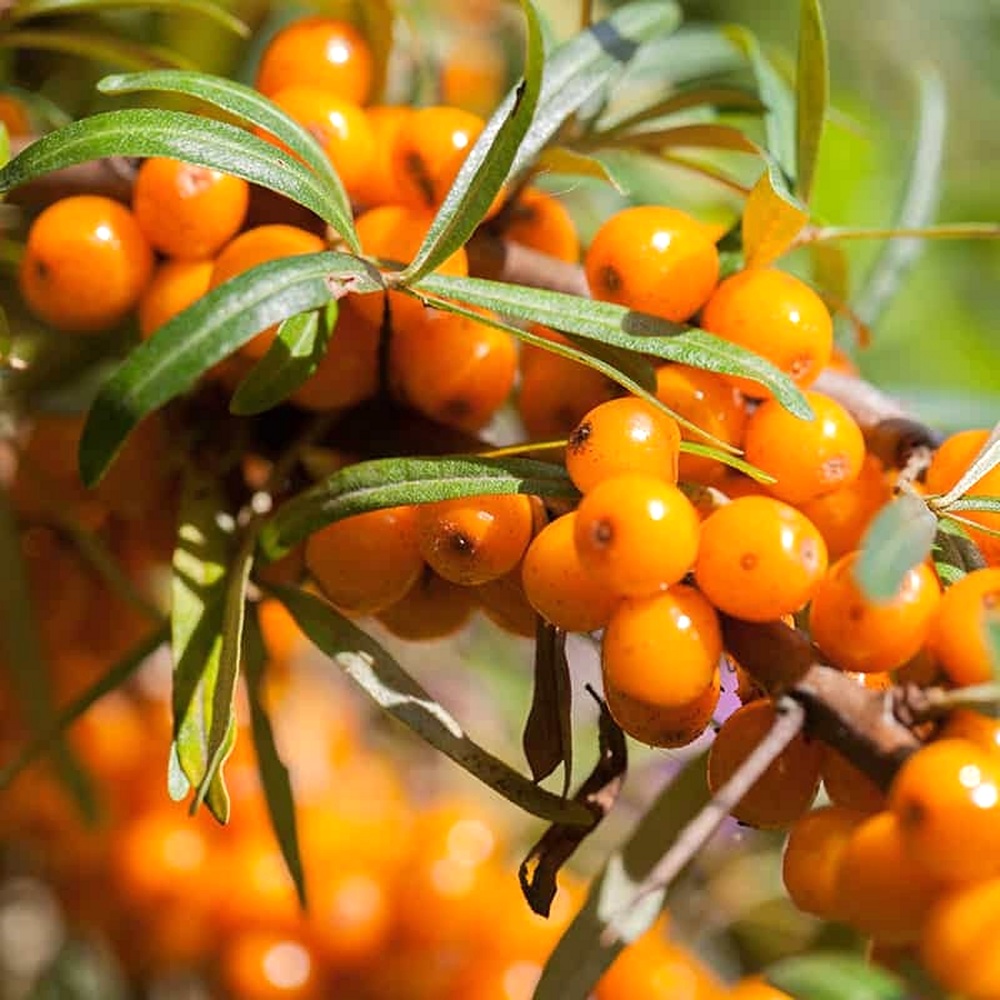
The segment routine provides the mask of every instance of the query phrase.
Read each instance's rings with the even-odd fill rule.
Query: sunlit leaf
[[[760,112],[764,109],[758,97],[749,91],[735,87],[707,85],[699,82],[689,87],[682,87],[662,100],[646,106],[640,111],[602,127],[601,134],[619,134],[644,123],[658,120],[692,108],[709,107],[722,111]],[[675,39],[680,42],[681,36],[679,32]],[[673,66],[667,69],[672,72]]]
[[[161,9],[171,13],[194,13],[209,19],[240,37],[247,37],[250,33],[247,25],[227,10],[223,5],[212,0],[19,0],[8,8],[6,15],[12,23],[49,16],[105,12],[112,10],[138,9],[142,10]]]
[[[827,113],[829,94],[829,71],[826,34],[820,0],[800,0],[798,59],[796,77],[796,196],[807,205],[810,201],[823,129]]]
[[[613,144],[651,151],[662,151],[680,148],[696,148],[726,150],[754,155],[762,155],[764,151],[743,132],[735,127],[719,124],[708,123],[704,124],[690,124],[656,129],[640,130],[627,133],[613,140]]]
[[[748,267],[762,267],[771,263],[788,250],[795,238],[809,221],[809,213],[787,190],[774,166],[770,164],[757,181],[746,200],[742,222],[743,247]]]
[[[891,601],[897,596],[907,573],[926,558],[931,550],[937,530],[937,519],[921,498],[911,494],[903,494],[882,508],[865,533],[855,571],[856,579],[864,593],[877,602]]]
[[[783,959],[769,966],[765,973],[768,982],[798,1000],[905,1000],[910,994],[904,983],[887,971],[871,963],[863,956],[851,953],[817,952],[806,955],[798,955]]]
[[[625,189],[611,167],[595,156],[591,156],[566,147],[552,146],[543,151],[536,162],[541,171],[570,176],[587,177],[608,183],[622,194]]]

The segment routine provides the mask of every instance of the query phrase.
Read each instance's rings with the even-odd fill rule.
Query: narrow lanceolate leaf
[[[97,394],[82,436],[80,448],[80,469],[83,480],[90,486],[99,480],[133,428],[145,415],[190,389],[202,374],[266,328],[289,317],[320,307],[349,291],[368,292],[381,288],[376,271],[356,257],[337,253],[318,253],[282,259],[265,263],[212,290],[185,311],[168,321],[148,340],[136,347]]]
[[[256,126],[272,134],[302,159],[325,185],[329,212],[337,217],[327,220],[355,253],[360,250],[348,197],[330,160],[312,135],[271,101],[254,89],[229,79],[199,72],[171,70],[155,70],[141,73],[111,75],[101,80],[97,86],[101,92],[113,95],[149,91],[177,93],[197,98],[225,111],[244,123]]]
[[[249,33],[248,25],[232,14],[222,5],[211,0],[22,0],[11,5],[4,15],[13,23],[50,16],[139,8],[144,10],[159,9],[172,13],[191,13],[201,15],[241,37],[247,37]]]
[[[360,513],[405,504],[422,503],[467,496],[520,493],[545,497],[573,498],[578,495],[564,468],[558,465],[521,458],[491,458],[470,456],[457,458],[400,458],[380,459],[349,465],[284,504],[261,532],[259,543],[266,556],[276,557],[314,532],[329,524]]]
[[[943,510],[948,510],[981,479],[1000,465],[1000,424],[997,424],[968,467],[949,490],[935,502],[935,508]]]
[[[597,982],[623,948],[623,943],[635,940],[651,926],[662,909],[665,892],[650,893],[625,916],[621,912],[663,854],[664,848],[704,806],[709,796],[705,770],[705,757],[701,756],[687,764],[652,804],[621,848],[612,853],[604,868],[592,884],[585,904],[563,935],[547,961],[532,1000],[587,1000]],[[606,942],[606,932],[612,924],[622,939],[612,945]]]
[[[808,210],[787,190],[778,170],[773,164],[769,165],[755,184],[746,200],[742,222],[743,247],[747,266],[766,266],[784,254],[809,220]]]
[[[251,415],[270,409],[284,400],[314,373],[326,351],[337,316],[337,303],[331,300],[323,309],[299,314],[283,321],[272,344],[265,355],[249,372],[234,392],[230,402],[230,412],[240,415]]]
[[[247,616],[244,654],[251,727],[259,774],[271,825],[288,871],[293,881],[301,906],[307,906],[306,886],[298,837],[294,797],[289,772],[278,751],[269,715],[262,699],[262,687],[267,656],[258,616],[255,611]]]
[[[187,786],[201,788],[212,760],[210,744],[216,708],[215,695],[222,653],[226,597],[226,571],[233,554],[234,538],[220,514],[228,509],[217,480],[189,471],[182,490],[178,540],[173,557],[171,627],[171,645],[174,657],[173,690],[174,737],[172,750],[184,782],[171,781],[172,792],[185,794]],[[214,811],[229,812],[225,791],[217,781],[207,802]]]
[[[968,573],[985,567],[986,563],[979,549],[960,524],[946,516],[939,519],[932,554],[936,573],[945,587],[952,585]]]
[[[946,99],[943,82],[937,72],[924,65],[919,74],[919,115],[910,169],[901,204],[895,219],[895,227],[909,229],[923,227],[931,223],[937,212],[945,147],[947,116]],[[867,276],[853,304],[854,311],[866,325],[873,326],[893,297],[921,253],[923,243],[919,238],[901,237],[886,242]]]
[[[613,171],[600,159],[565,147],[553,146],[543,151],[536,161],[540,170],[548,173],[591,178],[608,183],[620,193],[624,193],[625,189]]]
[[[796,80],[796,193],[799,199],[808,204],[811,197],[821,138],[826,116],[829,96],[829,73],[826,35],[820,0],[802,0],[800,7],[798,57]]]
[[[757,96],[749,91],[733,87],[696,84],[690,87],[682,88],[661,101],[656,102],[625,118],[615,120],[613,125],[603,125],[602,134],[618,134],[642,124],[671,116],[685,110],[700,107],[710,107],[722,111],[762,112],[764,108]]]
[[[948,505],[947,510],[952,513],[977,512],[1000,513],[1000,497],[974,494],[968,494]]]
[[[861,544],[861,555],[856,566],[856,578],[861,588],[874,602],[892,601],[899,592],[908,571],[925,559],[931,550],[937,530],[937,519],[921,498],[910,494],[903,494],[882,509],[867,530]]]
[[[649,150],[662,152],[670,149],[685,148],[719,149],[762,156],[763,150],[740,130],[732,126],[709,123],[680,125],[664,128],[633,131],[616,137],[612,144],[628,148]]]
[[[566,120],[603,88],[633,57],[643,42],[669,34],[679,27],[681,15],[678,5],[668,0],[639,0],[621,7],[606,19],[594,24],[556,49],[546,61],[538,104],[538,112],[515,157],[511,172],[515,175],[533,163],[537,155],[557,133]]]
[[[535,114],[541,88],[544,51],[538,15],[532,0],[520,0],[526,21],[526,49],[523,81],[505,100],[487,124],[470,151],[413,260],[398,277],[401,282],[409,283],[432,271],[467,241],[484,217],[504,184],[511,166]]]
[[[535,781],[540,781],[552,774],[561,764],[564,768],[563,795],[567,794],[572,774],[571,682],[565,647],[566,637],[564,632],[539,619],[535,647],[533,699],[522,737],[522,746]]]
[[[336,663],[376,704],[495,791],[527,812],[545,819],[587,825],[593,822],[592,814],[582,805],[547,792],[470,739],[447,710],[430,696],[377,642],[319,598],[293,588],[275,587],[273,592],[283,602],[307,637]]]
[[[34,141],[0,171],[0,194],[56,170],[107,156],[167,156],[234,175],[281,194],[310,209],[335,229],[344,225],[342,207],[330,192],[329,183],[291,155],[282,153],[270,143],[236,126],[185,112],[156,109],[129,109],[101,113],[73,122]]]
[[[805,419],[811,418],[811,411],[801,392],[788,377],[760,356],[707,332],[627,309],[611,303],[588,300],[577,296],[486,280],[432,275],[423,279],[416,288],[447,299],[486,308],[515,319],[538,322],[558,330],[641,354],[645,354],[724,374],[741,375],[765,385],[786,409]]]
[[[191,69],[192,61],[179,52],[161,47],[127,40],[103,33],[51,28],[40,29],[24,28],[0,32],[0,48],[39,50],[58,52],[93,60],[100,63],[120,66],[125,69],[140,70],[168,66]]]
[[[765,971],[766,979],[774,986],[798,1000],[904,1000],[910,994],[904,983],[885,970],[873,965],[862,956],[851,953],[831,953],[815,952],[808,955],[794,956],[774,963]]]

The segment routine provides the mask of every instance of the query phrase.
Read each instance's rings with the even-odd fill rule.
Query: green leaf
[[[276,558],[292,546],[328,524],[365,512],[405,504],[422,503],[467,496],[520,493],[545,497],[574,498],[579,495],[562,466],[521,458],[490,458],[469,456],[454,458],[400,458],[378,459],[349,465],[285,503],[263,529],[258,542],[268,557]]]
[[[372,88],[369,97],[369,104],[382,103],[386,88],[390,58],[394,41],[395,4],[392,0],[364,0],[353,5],[353,11],[357,18],[357,23],[371,51],[373,64],[373,73]]]
[[[754,186],[746,200],[742,221],[742,237],[747,267],[765,267],[784,254],[809,220],[809,212],[787,190],[778,170],[770,163]]]
[[[134,42],[104,33],[49,28],[34,30],[29,28],[0,32],[0,48],[55,51],[129,69],[142,70],[156,67],[171,66],[189,69],[193,68],[190,60],[180,53],[157,46]]]
[[[765,109],[757,96],[751,92],[735,87],[706,85],[700,82],[692,86],[680,88],[662,100],[646,106],[642,110],[611,123],[604,123],[601,132],[605,136],[624,132],[644,123],[668,117],[683,111],[700,107],[711,107],[721,111],[761,112]],[[681,36],[679,32],[675,38],[678,42]]]
[[[236,126],[186,112],[147,108],[104,112],[71,123],[34,141],[0,171],[0,193],[7,192],[52,171],[107,156],[165,156],[228,173],[279,193],[308,208],[336,229],[343,224],[343,209],[328,189],[330,184],[293,157],[278,150],[272,144]]]
[[[584,299],[578,296],[480,279],[432,275],[422,279],[415,291],[425,290],[435,295],[486,308],[515,319],[538,322],[557,330],[637,353],[678,362],[716,372],[747,377],[765,385],[785,408],[804,419],[811,419],[812,413],[803,395],[789,378],[760,356],[707,332],[627,309],[615,304]]]
[[[567,119],[599,92],[633,57],[643,41],[675,31],[681,20],[681,12],[677,4],[668,0],[639,0],[621,7],[604,20],[592,25],[556,49],[546,61],[536,117],[521,144],[510,172],[515,175],[531,165],[538,154],[557,133]]]
[[[93,12],[100,13],[111,10],[137,8],[142,10],[161,9],[170,13],[183,12],[201,15],[242,38],[248,37],[251,31],[246,24],[220,4],[207,0],[21,0],[10,6],[6,14],[11,23],[18,23],[25,20],[57,15],[80,14]]]
[[[446,709],[432,698],[377,642],[319,598],[300,590],[276,586],[272,591],[283,602],[307,637],[326,654],[378,705],[496,792],[531,814],[553,821],[589,825],[594,818],[585,806],[547,792],[472,741]]]
[[[957,513],[974,511],[994,513],[1000,513],[1000,497],[974,494],[968,494],[948,505],[947,510],[951,513]]]
[[[947,517],[939,518],[932,554],[936,573],[941,581],[946,587],[951,585],[973,570],[984,568],[986,564],[980,551],[961,525]]]
[[[402,283],[411,283],[432,271],[465,243],[482,220],[502,187],[535,114],[541,88],[544,52],[538,15],[532,0],[520,0],[526,23],[526,49],[523,81],[507,97],[489,121],[466,157],[458,174],[413,260],[397,278]]]
[[[671,149],[684,148],[715,149],[746,153],[759,156],[764,155],[764,151],[743,132],[732,126],[710,123],[700,123],[629,132],[615,138],[612,145],[662,152]]]
[[[294,795],[288,770],[279,754],[269,716],[261,697],[267,655],[256,608],[247,616],[244,654],[251,727],[260,779],[272,828],[287,869],[294,883],[301,907],[307,907],[306,886],[297,829]]]
[[[600,159],[565,147],[553,146],[544,150],[539,156],[536,163],[540,171],[552,174],[592,178],[609,184],[620,193],[625,193],[625,189],[611,168]]]
[[[895,219],[897,228],[923,227],[933,222],[938,206],[946,138],[947,108],[943,82],[936,70],[923,65],[917,77],[919,101],[919,114],[909,172],[901,204]],[[886,241],[853,302],[853,310],[867,326],[873,326],[896,293],[921,253],[923,245],[921,240],[909,236]]]
[[[868,528],[861,543],[861,553],[855,571],[857,581],[866,595],[876,602],[889,602],[897,596],[908,571],[925,559],[931,550],[937,530],[937,519],[920,497],[904,493],[883,508]]]
[[[973,458],[969,465],[950,489],[933,503],[936,509],[947,511],[957,509],[956,505],[965,493],[989,473],[1000,465],[1000,424],[991,433],[986,441]]]
[[[829,72],[826,34],[820,0],[801,0],[800,9],[798,57],[796,79],[796,194],[806,205],[810,201],[822,134],[827,112],[829,96]]]
[[[311,133],[255,89],[225,78],[198,72],[171,70],[154,70],[143,73],[121,74],[105,77],[96,85],[100,92],[113,95],[149,91],[177,93],[197,98],[225,111],[242,122],[262,128],[280,140],[304,161],[325,185],[331,226],[344,238],[352,252],[360,252],[349,199],[330,160]],[[277,158],[272,146],[271,158]]]
[[[625,916],[621,908],[632,899],[636,890],[661,858],[664,848],[704,806],[709,796],[706,774],[706,756],[702,755],[687,763],[647,810],[621,848],[612,853],[601,872],[592,884],[585,904],[563,935],[547,961],[532,1000],[587,1000],[597,982],[621,951],[622,942],[608,946],[603,938],[612,923],[623,941],[633,942],[654,923],[664,904],[665,892],[650,893]]]
[[[765,972],[767,981],[798,1000],[906,1000],[908,993],[904,983],[885,970],[873,965],[863,956],[850,953],[814,953],[789,957],[772,964]]]
[[[326,352],[336,321],[338,309],[335,301],[331,301],[324,309],[299,314],[285,320],[280,324],[276,338],[265,355],[249,372],[234,391],[230,403],[230,412],[240,415],[252,415],[272,408],[284,400],[314,373]]]
[[[134,349],[97,394],[79,445],[81,477],[90,486],[99,480],[132,429],[146,415],[192,387],[200,375],[269,326],[307,310],[318,308],[349,291],[368,292],[381,288],[376,271],[356,257],[337,253],[318,253],[269,261],[215,288],[182,313],[162,325],[151,338]]]

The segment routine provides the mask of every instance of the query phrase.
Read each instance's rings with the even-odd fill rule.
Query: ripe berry
[[[616,475],[602,481],[585,496],[578,509],[574,535],[581,564],[611,590],[623,596],[640,597],[653,594],[680,580],[694,565],[698,547],[700,524],[697,512],[677,486],[656,477],[635,473]]]
[[[770,621],[798,610],[807,603],[817,588],[827,569],[826,547],[820,534],[807,518],[794,508],[770,497],[745,496],[723,505],[703,522],[697,560],[694,569],[698,585],[715,606],[733,616],[753,621]]]
[[[973,743],[981,749],[991,754],[1000,751],[1000,720],[970,709],[956,709],[948,715],[939,732],[940,738],[960,738]]]
[[[986,632],[988,615],[1000,615],[1000,568],[988,568],[969,573],[946,590],[935,612],[927,638],[928,647],[940,663],[951,681],[962,686],[988,682],[994,674]]]
[[[576,263],[580,256],[580,243],[572,217],[559,199],[536,188],[529,187],[524,190],[511,208],[504,234],[510,240],[569,263]]]
[[[614,961],[594,989],[594,1000],[705,1000],[721,995],[718,984],[690,953],[666,939],[661,928],[655,925],[652,930],[627,947]]]
[[[689,319],[708,299],[718,279],[719,263],[717,250],[705,227],[694,218],[679,210],[661,206],[641,206],[626,209],[611,216],[597,230],[585,256],[585,267],[588,283],[595,298],[679,322]]]
[[[836,750],[829,746],[825,748],[821,769],[821,774],[827,795],[832,803],[868,815],[884,810],[886,803],[886,796],[880,787],[869,777],[858,769]]]
[[[261,929],[233,936],[220,956],[219,974],[226,994],[244,1000],[318,1000],[325,995],[319,957],[307,941],[297,935]]]
[[[444,638],[457,632],[470,618],[475,603],[471,590],[449,582],[427,568],[400,600],[378,613],[378,619],[394,636],[412,641],[419,641]]]
[[[209,289],[214,266],[213,260],[178,260],[166,260],[157,267],[151,280],[143,292],[138,304],[138,316],[140,332],[144,339],[150,337],[159,327],[202,297]]]
[[[369,162],[368,170],[356,182],[354,196],[361,205],[367,208],[396,203],[399,198],[391,152],[398,130],[413,110],[409,105],[379,105],[364,109],[373,136],[376,153]]]
[[[833,340],[832,320],[824,303],[810,287],[791,274],[772,268],[748,268],[722,281],[706,303],[700,320],[703,328],[762,356],[786,373],[801,387],[810,385],[830,359]],[[755,398],[767,397],[770,393],[757,382],[733,376],[732,381],[746,394]]]
[[[23,299],[33,314],[59,330],[86,333],[103,331],[117,324],[134,308],[151,277],[155,258],[147,240],[130,210],[112,199],[95,195],[74,195],[52,203],[36,218],[30,227],[18,274],[19,286]]]
[[[506,632],[529,638],[536,637],[539,615],[527,599],[522,581],[523,559],[521,564],[502,576],[479,585],[468,591],[478,601],[480,609],[489,620]]]

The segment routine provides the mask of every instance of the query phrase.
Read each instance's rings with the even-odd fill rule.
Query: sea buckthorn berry
[[[348,863],[324,870],[311,884],[309,915],[309,939],[315,945],[318,956],[332,968],[339,970],[354,969],[376,960],[387,946],[392,924],[391,886],[385,873],[380,873],[374,866]]]
[[[940,885],[931,879],[905,848],[901,829],[896,815],[889,811],[882,811],[864,820],[852,833],[843,847],[836,877],[836,909],[841,919],[878,942],[890,945],[908,945],[917,941],[929,907],[940,892]]]
[[[969,573],[946,590],[934,615],[927,638],[927,644],[951,681],[962,686],[988,682],[994,674],[986,632],[988,616],[1000,616],[1000,568],[986,568]]]
[[[600,577],[588,572],[580,562],[574,538],[577,513],[573,511],[552,521],[534,538],[525,555],[522,566],[522,577],[526,598],[539,614],[557,627],[572,632],[589,632],[605,627],[620,597],[606,586]]]
[[[769,497],[745,496],[725,504],[709,516],[702,524],[698,555],[694,570],[698,586],[715,606],[733,616],[752,621],[769,621],[798,610],[808,602],[827,570],[826,546],[815,526],[795,508]]]
[[[590,288],[595,298],[679,322],[689,319],[707,300],[718,280],[719,268],[718,252],[704,225],[683,211],[663,206],[640,206],[625,209],[611,216],[598,229],[585,255],[585,271]]]
[[[749,268],[731,276],[720,283],[706,303],[700,320],[703,328],[762,356],[788,375],[801,387],[810,386],[831,357],[833,342],[833,327],[830,314],[822,300],[809,286],[791,274],[772,268]],[[771,393],[757,382],[735,376],[730,378],[743,392],[754,398],[767,398]]]
[[[418,506],[418,530],[420,550],[428,564],[440,575],[451,582],[466,586],[481,584],[504,575],[518,565],[531,539],[534,521],[531,500],[523,494],[470,496]]]
[[[976,744],[981,750],[991,753],[1000,752],[1000,720],[973,710],[959,708],[949,714],[939,732],[940,738],[960,738]]]
[[[936,451],[926,474],[926,487],[929,493],[945,493],[955,484],[968,467],[989,436],[988,429],[974,429],[959,432],[946,439]],[[1000,565],[1000,539],[970,526],[963,525],[990,565]],[[971,485],[966,492],[970,495],[1000,496],[1000,467],[995,467]],[[980,511],[963,512],[963,517],[990,530],[1000,530],[1000,513]]]
[[[511,393],[517,372],[517,347],[512,337],[504,331],[462,316],[435,309],[424,309],[416,325],[396,328],[390,342],[389,380],[401,399],[433,420],[469,431],[477,431],[486,425]]]
[[[1000,878],[976,880],[969,885],[958,887],[942,895],[931,908],[921,934],[920,957],[927,971],[947,990],[970,1000],[993,1000],[1000,995],[1000,952],[995,945],[1000,931]]]
[[[379,621],[393,634],[400,638],[413,641],[444,638],[457,632],[470,618],[474,605],[473,596],[469,589],[449,582],[427,568],[416,582],[401,599],[378,614]]]
[[[904,845],[909,855],[930,877],[953,883],[991,877],[1000,874],[1000,762],[994,755],[963,739],[940,739],[923,747],[907,760],[895,777],[889,792],[888,806],[898,819]]]
[[[580,256],[580,242],[570,213],[558,198],[536,188],[529,187],[522,192],[511,209],[505,229],[505,236],[512,241],[569,263],[576,263]]]
[[[914,656],[923,645],[940,598],[940,586],[932,569],[923,563],[907,571],[900,589],[892,600],[878,604],[865,596],[853,574],[860,552],[853,552],[833,564],[814,592],[809,621],[812,637],[833,665],[848,671],[863,672],[895,670]]]
[[[580,492],[586,493],[600,482],[613,476],[625,473],[641,473],[676,483],[681,433],[674,419],[638,397],[626,396],[603,403],[587,413],[569,436],[566,451],[566,469]]]
[[[227,995],[245,1000],[318,1000],[326,994],[319,957],[305,939],[296,935],[262,929],[231,936],[220,957],[220,978]]]
[[[839,752],[828,745],[824,751],[821,773],[826,793],[832,803],[867,815],[883,810],[886,805],[886,794],[870,777],[859,770]]]
[[[360,182],[368,173],[377,156],[375,136],[364,112],[358,105],[327,90],[311,86],[296,85],[283,88],[270,95],[273,102],[313,135],[337,172],[348,194],[356,197]],[[257,134],[292,155],[288,147],[265,131],[257,128]]]
[[[657,384],[656,397],[672,410],[723,442],[737,446],[741,446],[748,416],[741,395],[728,382],[716,374],[684,365],[671,363],[659,366],[656,371]],[[681,453],[679,460],[679,475],[680,479],[709,483],[717,482],[725,475],[726,465],[709,458]],[[681,427],[681,439],[699,443],[706,443],[704,438],[685,427]]]
[[[719,984],[712,975],[692,954],[667,940],[659,927],[655,927],[619,954],[594,989],[595,1000],[711,1000],[721,995]]]
[[[159,327],[202,297],[209,289],[214,266],[213,260],[178,260],[166,260],[157,267],[150,282],[145,289],[138,303],[138,317],[140,332],[143,338],[151,336]]]
[[[865,818],[864,813],[834,805],[807,812],[793,823],[784,850],[782,864],[783,881],[790,898],[800,910],[831,920],[836,920],[839,914],[836,887],[837,872],[843,850],[853,832]]]
[[[684,494],[673,484],[653,476],[635,473],[616,475],[602,481],[585,496],[578,509],[574,535],[581,563],[611,590],[623,596],[640,597],[655,593],[680,580],[694,565],[699,543],[700,523],[696,510]]]
[[[416,209],[433,210],[441,204],[455,179],[467,155],[484,127],[484,120],[473,113],[449,106],[433,106],[418,109],[405,119],[397,133],[390,153],[399,193],[399,201]]]
[[[500,577],[477,586],[471,592],[479,603],[480,609],[489,620],[505,631],[515,635],[531,638],[536,637],[538,624],[538,615],[535,609],[527,599],[522,581],[522,564]]]
[[[298,19],[277,33],[265,49],[256,76],[255,87],[266,96],[284,88],[297,85],[321,87],[347,100],[363,105],[369,97],[373,75],[373,61],[368,42],[351,24],[331,18],[317,16]]]
[[[12,137],[24,135],[28,135],[32,130],[32,122],[28,111],[22,102],[11,94],[0,94],[0,121],[7,130],[8,136]]]
[[[112,199],[96,195],[74,195],[52,203],[37,216],[29,230],[18,276],[21,294],[32,313],[56,329],[79,333],[99,332],[118,324],[134,308],[153,273],[154,261],[152,249],[130,210]]]
[[[769,984],[761,976],[749,976],[741,979],[727,990],[723,995],[729,1000],[793,1000],[791,995]]]
[[[132,208],[135,218],[151,246],[168,256],[185,259],[201,259],[212,256],[239,231],[245,219],[249,202],[249,185],[245,180],[213,169],[168,158],[152,157],[144,161],[137,172],[133,189]]]
[[[320,252],[326,249],[326,244],[319,236],[298,227],[282,224],[269,224],[249,229],[239,235],[225,246],[215,260],[210,285],[213,289],[235,277],[263,263],[282,258]],[[272,343],[277,330],[275,325],[260,333],[241,348],[245,356],[255,359],[262,358]]]
[[[305,558],[309,571],[330,601],[341,610],[353,614],[371,614],[384,609],[401,599],[420,576],[424,566],[417,544],[417,513],[415,507],[401,506],[372,511],[336,522],[315,533],[307,540]]]
[[[393,164],[390,153],[397,133],[402,124],[414,109],[408,105],[381,105],[365,108],[365,113],[373,136],[376,154],[370,161],[368,170],[356,183],[355,196],[358,202],[366,208],[396,203],[399,199]]]
[[[864,439],[858,424],[842,405],[821,393],[806,390],[805,396],[814,413],[814,420],[803,420],[791,414],[774,399],[761,404],[748,420],[744,441],[745,456],[749,462],[775,477],[776,482],[767,485],[768,490],[778,498],[794,504],[801,504],[852,483],[860,474],[865,455]]]
[[[732,813],[735,818],[751,826],[767,829],[779,829],[787,827],[797,820],[812,804],[819,786],[822,744],[808,740],[800,733],[783,750],[741,800]],[[713,794],[733,775],[775,724],[776,714],[773,703],[768,699],[761,699],[742,706],[722,724],[710,749],[708,761],[708,784]]]

